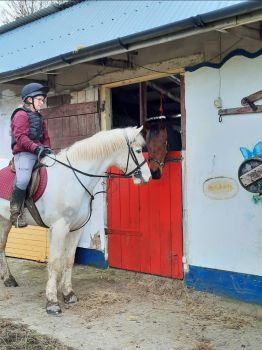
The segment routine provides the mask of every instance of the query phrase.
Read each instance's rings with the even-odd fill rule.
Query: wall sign
[[[214,177],[216,178],[211,178],[206,180],[203,185],[203,190],[205,195],[211,199],[219,200],[223,200],[233,198],[238,192],[239,187],[237,182],[233,179],[228,177]]]

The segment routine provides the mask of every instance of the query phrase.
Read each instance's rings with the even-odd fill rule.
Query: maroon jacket
[[[47,129],[46,123],[43,119],[42,125],[43,129],[43,135],[42,142],[38,141],[33,141],[28,137],[29,129],[29,125],[28,114],[22,110],[18,110],[13,117],[11,123],[11,127],[12,133],[16,140],[16,144],[14,146],[12,150],[13,154],[20,152],[29,152],[34,153],[35,148],[40,145],[44,145],[45,146],[50,147],[50,140]]]

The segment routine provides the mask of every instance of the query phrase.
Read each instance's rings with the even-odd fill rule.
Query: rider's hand
[[[44,146],[44,151],[45,155],[49,154],[53,154],[54,153],[52,149],[47,146]]]
[[[38,157],[42,158],[43,157],[44,157],[49,154],[53,153],[53,152],[49,147],[43,146],[37,146],[34,151],[35,154],[39,156]]]

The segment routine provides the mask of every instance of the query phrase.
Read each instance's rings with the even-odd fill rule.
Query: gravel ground
[[[101,270],[81,265],[75,265],[74,269],[73,280],[74,289],[80,300],[76,305],[66,306],[61,302],[63,314],[58,317],[47,315],[45,311],[45,285],[47,280],[46,265],[25,260],[9,258],[9,264],[13,274],[19,284],[19,288],[6,288],[0,281],[0,350],[22,349],[27,350],[55,350],[77,349],[96,350],[132,350],[136,349],[155,350],[262,350],[262,306],[242,303],[209,294],[187,289],[181,281],[115,269]],[[16,337],[17,342],[12,344]]]

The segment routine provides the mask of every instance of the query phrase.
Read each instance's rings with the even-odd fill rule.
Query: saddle
[[[32,198],[37,191],[40,183],[40,175],[39,171],[42,166],[41,164],[37,163],[34,167],[32,173],[31,179],[27,189],[27,198]],[[14,158],[12,158],[9,164],[10,167],[12,172],[16,173]]]
[[[39,213],[34,203],[39,199],[40,199],[44,192],[47,184],[47,172],[46,167],[41,165],[42,164],[37,163],[33,170],[31,179],[27,190],[27,194],[25,202],[25,206],[28,210],[38,225],[43,227],[47,227],[43,222]],[[10,201],[12,194],[15,178],[15,169],[14,160],[12,159],[7,167],[0,170],[0,198],[2,198]]]

